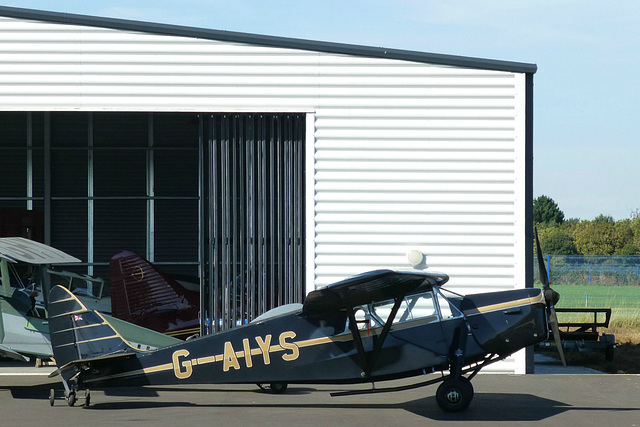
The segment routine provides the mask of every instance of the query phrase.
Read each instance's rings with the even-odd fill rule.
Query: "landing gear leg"
[[[77,401],[78,398],[77,393],[77,385],[75,381],[73,381],[74,386],[70,386],[68,381],[63,378],[62,381],[64,388],[64,398],[66,399],[68,406],[73,407]],[[50,406],[54,406],[56,397],[55,389],[50,389],[49,400]],[[89,406],[91,401],[90,390],[86,389],[84,393],[85,406]]]
[[[462,376],[462,370],[464,366],[464,349],[466,348],[467,332],[466,327],[462,326],[456,330],[457,337],[454,338],[455,348],[450,354],[450,375],[438,388],[436,395],[437,402],[441,409],[447,412],[460,412],[465,410],[471,402],[474,394],[474,390],[469,378]]]

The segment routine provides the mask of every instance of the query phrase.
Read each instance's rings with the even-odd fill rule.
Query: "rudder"
[[[60,286],[55,286],[50,293],[49,314],[49,324],[52,348],[58,366],[63,366],[71,362],[85,359],[89,359],[124,352],[129,346],[99,312],[89,310],[67,289]]]

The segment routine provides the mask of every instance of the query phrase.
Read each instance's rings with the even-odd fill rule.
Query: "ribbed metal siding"
[[[450,287],[465,292],[524,287],[525,133],[525,75],[515,73],[457,68],[392,60],[243,45],[212,41],[6,19],[0,20],[0,90],[3,110],[82,110],[268,112],[306,112],[315,115],[314,147],[306,150],[313,157],[315,188],[307,190],[315,202],[315,210],[307,213],[315,235],[310,256],[315,265],[308,289],[372,268],[409,268],[405,253],[413,248],[425,252],[427,268],[451,274]]]
[[[426,252],[428,266],[452,274],[452,285],[466,288],[523,286],[523,278],[515,278],[514,261],[517,214],[522,199],[524,164],[518,150],[524,143],[524,75],[438,66],[408,62],[239,45],[175,37],[141,34],[96,28],[4,19],[0,21],[0,92],[3,96],[2,110],[82,110],[299,111],[315,112],[316,245],[316,285],[321,285],[371,267],[407,267],[405,252],[415,247]]]

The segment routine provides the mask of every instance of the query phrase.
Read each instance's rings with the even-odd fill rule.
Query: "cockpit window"
[[[392,324],[398,324],[418,320],[433,322],[440,320],[445,320],[462,316],[462,313],[447,298],[461,298],[463,297],[451,292],[447,292],[445,297],[439,288],[431,291],[409,296],[404,298],[394,319]],[[394,299],[355,307],[354,308],[355,319],[359,330],[381,327],[386,323],[390,315],[394,305]],[[345,332],[349,331],[348,319]]]
[[[404,298],[396,315],[393,322],[395,324],[421,319],[426,319],[430,318],[434,321],[438,320],[437,312],[437,308],[434,302],[434,296],[432,292],[425,292],[425,293],[408,296]],[[372,317],[376,318],[381,325],[385,323],[389,317],[394,304],[394,300],[391,300],[378,303],[371,304],[371,311]]]
[[[460,317],[463,316],[462,312],[457,308],[455,304],[450,301],[462,300],[462,296],[455,293],[439,288],[437,290],[437,299],[441,314],[443,320]]]

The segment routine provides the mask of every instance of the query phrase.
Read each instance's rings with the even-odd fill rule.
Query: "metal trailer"
[[[611,361],[614,359],[614,351],[616,347],[615,334],[600,333],[597,328],[608,328],[611,317],[612,308],[556,308],[556,313],[571,313],[593,315],[592,320],[584,321],[578,321],[558,322],[563,347],[565,351],[583,352],[600,351],[604,351],[606,360]],[[548,340],[537,345],[538,351],[555,351],[555,344],[552,336]]]

